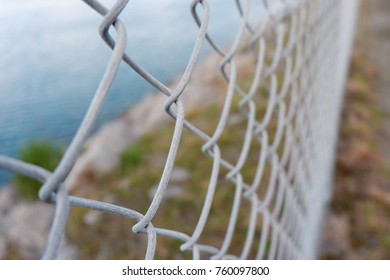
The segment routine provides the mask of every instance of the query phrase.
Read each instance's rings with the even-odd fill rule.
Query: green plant
[[[135,167],[139,165],[143,161],[144,157],[142,152],[139,148],[135,147],[131,147],[126,150],[123,153],[121,157],[121,166],[122,170],[124,170],[130,167]]]
[[[19,158],[23,161],[39,166],[52,172],[60,160],[63,154],[63,149],[58,146],[47,140],[31,140],[28,144],[20,149],[19,154]],[[42,184],[42,183],[30,178],[20,175],[15,175],[13,179],[13,186],[15,187],[16,191],[21,198],[28,200],[33,200],[38,198],[38,192]]]

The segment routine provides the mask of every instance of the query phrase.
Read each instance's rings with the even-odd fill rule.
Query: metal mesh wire
[[[87,113],[65,154],[53,173],[36,166],[4,156],[0,156],[0,168],[36,179],[43,183],[38,196],[43,201],[55,205],[55,214],[42,259],[55,259],[65,232],[70,206],[92,209],[129,218],[134,221],[133,232],[147,235],[146,259],[153,259],[160,235],[181,241],[180,250],[192,252],[193,259],[205,258],[220,259],[252,258],[261,259],[292,259],[315,258],[319,233],[331,190],[332,173],[340,110],[343,97],[343,87],[350,53],[357,7],[357,0],[308,0],[262,1],[265,12],[261,14],[257,25],[250,24],[249,18],[253,13],[250,0],[236,1],[237,12],[241,16],[240,26],[233,43],[227,51],[220,47],[207,32],[210,14],[208,2],[213,0],[195,0],[190,3],[192,14],[199,30],[192,54],[177,86],[171,89],[149,73],[126,53],[125,48],[127,41],[126,29],[119,17],[128,4],[128,0],[119,0],[109,9],[96,0],[82,0],[103,17],[99,30],[102,40],[112,49],[112,55]],[[66,187],[63,183],[74,166],[112,84],[120,63],[125,63],[167,98],[163,110],[175,120],[175,126],[163,173],[153,199],[145,213],[113,204],[68,195]],[[212,161],[206,196],[198,198],[204,206],[192,233],[154,227],[153,222],[167,189],[184,128],[203,140],[202,153]],[[203,44],[209,44],[220,57],[220,70],[226,83],[226,92],[218,121],[213,133],[208,134],[185,118],[185,106],[181,100],[196,65]],[[214,244],[203,244],[200,240],[210,216],[210,211],[221,180],[226,180],[231,184],[232,202],[223,211],[230,211],[230,216],[224,238],[219,247]],[[222,134],[228,129],[233,103],[238,105],[241,118],[246,121],[239,155],[234,161],[227,159],[221,151],[219,143]],[[235,60],[245,44],[252,54],[255,65],[249,85],[245,88],[238,83],[239,69]],[[238,222],[245,225],[246,232],[240,254],[231,254],[230,249]],[[259,146],[254,176],[246,176],[247,160],[255,145]],[[239,221],[242,203],[248,204],[250,210],[244,214],[246,221]],[[110,34],[109,29],[116,33],[115,40]]]

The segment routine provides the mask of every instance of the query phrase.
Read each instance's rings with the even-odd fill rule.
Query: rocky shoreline
[[[168,97],[162,94],[149,94],[142,102],[124,112],[121,117],[105,124],[96,134],[91,136],[72,171],[66,179],[65,184],[70,193],[76,193],[92,180],[96,180],[110,173],[118,166],[122,152],[127,148],[135,144],[141,137],[168,122],[173,121],[164,110],[164,103]],[[55,207],[41,202],[28,202],[20,200],[11,186],[7,186],[0,189],[0,259],[16,258],[29,259],[36,259],[40,258],[45,247],[47,235],[51,225]],[[220,57],[215,54],[208,57],[198,64],[184,93],[181,98],[187,112],[196,110],[206,103],[215,102],[220,96],[215,91],[215,85],[223,82],[219,69]],[[64,242],[61,252],[57,259],[78,259],[78,249]],[[249,62],[252,56],[247,54],[241,54],[237,60],[239,66]],[[181,77],[176,77],[171,84],[176,85]]]
[[[47,237],[52,221],[54,213],[54,206],[48,204],[37,202],[31,202],[21,201],[11,186],[5,186],[0,191],[0,259],[37,259],[41,258],[46,242]],[[64,241],[59,255],[57,259],[78,259],[78,249]]]
[[[121,117],[106,124],[93,136],[88,141],[86,151],[82,154],[65,182],[69,192],[73,192],[75,189],[79,188],[90,179],[97,179],[111,172],[118,166],[121,154],[126,148],[133,145],[143,136],[168,122],[173,121],[164,110],[164,104],[167,99],[166,95],[160,94],[150,94],[140,103],[123,113]],[[186,112],[196,110],[206,103],[215,102],[217,97],[214,91],[216,81],[223,80],[218,70],[220,61],[219,55],[212,55],[201,62],[197,67],[193,73],[190,81],[181,97],[181,101],[185,104]],[[178,83],[180,77],[176,77],[171,85],[171,88]]]

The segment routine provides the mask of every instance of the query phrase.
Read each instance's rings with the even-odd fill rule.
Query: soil
[[[390,82],[390,0],[361,0],[360,14],[355,46],[342,116],[335,174],[334,192],[329,217],[325,227],[320,250],[320,257],[326,259],[390,259],[390,96],[389,92]]]
[[[390,170],[390,89],[390,9],[390,0],[364,0],[363,9],[365,5],[367,10],[367,15],[363,31],[366,35],[369,42],[366,46],[366,51],[370,59],[376,66],[378,74],[378,78],[376,82],[377,86],[377,90],[380,108],[385,112],[384,119],[380,136],[380,150],[388,170]],[[390,190],[390,186],[387,186],[389,191]]]

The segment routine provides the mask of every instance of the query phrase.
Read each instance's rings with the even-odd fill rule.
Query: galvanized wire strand
[[[150,205],[145,215],[140,222],[139,222],[133,227],[133,231],[136,233],[142,229],[152,220],[158,209],[161,203],[168,184],[170,176],[172,172],[179,144],[183,126],[184,114],[183,104],[179,101],[178,108],[178,113],[174,132],[170,148],[164,169],[162,174],[161,179],[156,192]]]
[[[106,25],[110,25],[115,22],[114,26],[118,33],[118,40],[114,47],[112,55],[95,95],[81,124],[69,147],[65,153],[54,173],[41,188],[39,194],[41,200],[48,200],[52,192],[57,190],[60,182],[67,176],[74,165],[87,138],[95,121],[112,84],[117,72],[124,53],[127,39],[126,33],[126,29],[120,21],[116,21],[116,19],[127,3],[127,0],[119,0],[106,15],[103,21]]]
[[[54,203],[56,204],[54,217],[47,240],[46,248],[42,256],[43,259],[53,259],[57,257],[60,246],[65,233],[65,230],[69,214],[69,206],[68,195],[65,187],[61,184],[57,191],[56,198]],[[0,169],[8,170],[14,173],[35,179],[41,182],[45,182],[52,175],[48,171],[40,167],[14,159],[0,155]]]
[[[134,224],[131,228],[134,234],[146,234],[145,259],[153,259],[159,246],[158,239],[163,236],[181,242],[180,251],[191,253],[193,259],[209,258],[214,259],[298,259],[315,257],[319,225],[326,210],[326,199],[331,191],[331,179],[338,122],[342,97],[342,83],[348,63],[347,56],[343,57],[338,53],[349,54],[350,50],[342,38],[353,36],[353,23],[341,28],[340,23],[347,20],[342,16],[356,13],[356,6],[346,10],[344,1],[329,0],[294,0],[260,1],[261,14],[253,8],[253,0],[234,0],[236,12],[240,17],[238,29],[229,48],[224,50],[208,32],[210,16],[209,0],[194,0],[189,2],[189,11],[198,30],[193,49],[183,72],[176,85],[169,87],[152,75],[132,58],[125,50],[127,40],[126,27],[119,17],[125,8],[137,9],[136,5],[126,0],[118,0],[109,9],[97,0],[83,0],[89,7],[102,16],[99,33],[102,39],[113,52],[104,74],[81,124],[65,154],[53,173],[36,166],[0,155],[0,169],[27,176],[43,183],[38,196],[42,201],[54,204],[55,211],[45,250],[41,258],[48,259],[56,258],[65,232],[70,207],[84,208],[124,217]],[[176,122],[162,173],[155,193],[144,213],[122,206],[75,196],[69,196],[63,183],[72,169],[104,103],[122,61],[143,79],[167,98],[160,108]],[[202,207],[191,233],[154,226],[153,221],[167,192],[184,128],[199,138],[203,142],[199,148],[212,163],[207,186],[203,197],[199,197]],[[226,88],[216,125],[211,133],[206,133],[185,117],[185,104],[182,100],[197,65],[201,48],[207,43],[220,58],[219,71],[226,84]],[[218,215],[211,210],[217,194],[221,188],[228,188],[232,199],[228,208],[215,211],[229,211],[225,234],[220,244],[204,244],[202,238],[211,215]],[[233,161],[226,159],[220,143],[223,134],[231,129],[229,121],[235,106],[245,126],[238,153]],[[240,73],[239,54],[247,46],[253,56],[254,67],[248,88],[240,87]],[[252,150],[256,144],[259,148],[256,154],[257,160],[253,177],[248,179],[245,173]],[[245,230],[240,250],[234,254],[231,250],[238,227],[244,224]],[[250,209],[243,220],[241,213],[245,203]],[[254,15],[258,15],[258,22],[254,23],[249,20]],[[266,104],[264,112],[258,108],[260,104]],[[115,40],[110,34],[110,29],[116,32]],[[222,185],[222,179],[230,185]]]
[[[55,211],[53,222],[51,226],[47,241],[45,250],[42,259],[53,259],[57,257],[60,247],[60,246],[65,234],[68,217],[69,215],[70,207],[68,194],[63,184],[56,193],[55,202],[56,206]]]
[[[87,199],[75,197],[70,197],[70,201],[71,205],[76,207],[83,208],[91,209],[113,214],[118,215],[124,216],[130,218],[139,222],[143,217],[143,215],[134,210],[119,206],[103,202]],[[156,232],[154,228],[153,224],[149,223],[142,232],[146,232],[148,237],[148,244],[145,256],[145,259],[153,259],[155,254],[156,246]]]
[[[221,157],[221,154],[218,146],[215,145],[213,148],[214,150],[214,160],[212,169],[212,173],[210,178],[210,182],[208,187],[206,196],[198,222],[190,239],[185,243],[181,245],[180,249],[184,251],[187,250],[196,243],[202,233],[209,215],[215,192],[216,187],[218,182],[218,178],[220,166],[219,162]]]

